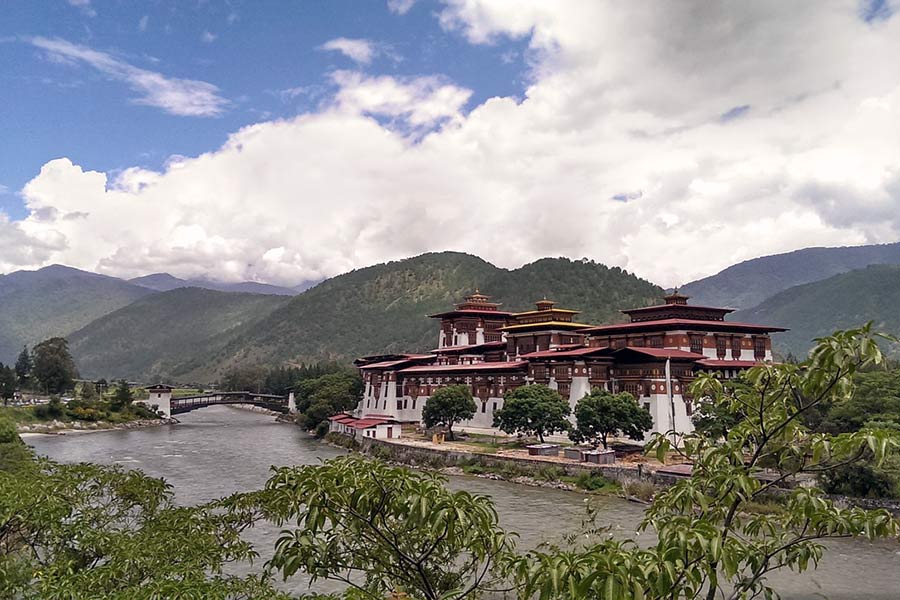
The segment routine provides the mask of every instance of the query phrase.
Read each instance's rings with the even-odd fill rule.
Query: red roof
[[[406,359],[389,361],[374,363],[363,365],[358,368],[362,369],[385,369],[392,368],[412,362],[414,359],[408,358]],[[433,355],[425,355],[429,358],[433,358]]]
[[[560,350],[556,349],[534,352],[522,355],[521,358],[526,359],[549,358],[556,358],[575,357],[587,355],[594,353],[599,353],[607,350],[607,347],[580,347],[580,348]]]
[[[642,347],[633,347],[629,346],[616,351],[615,354],[625,351],[630,351],[642,354],[655,358],[702,360],[705,355],[677,349]]]
[[[705,367],[716,368],[749,368],[766,364],[760,361],[736,360],[714,359],[699,360],[697,364]]]
[[[768,332],[778,332],[787,331],[787,328],[728,321],[715,321],[688,319],[673,319],[666,319],[642,321],[622,324],[606,325],[584,328],[580,332],[593,334],[612,333],[622,330],[630,330],[643,328],[654,329],[664,328],[671,329],[742,330],[748,330]]]
[[[469,315],[469,316],[492,317],[504,318],[513,315],[513,313],[509,312],[490,309],[455,309],[440,313],[428,315],[431,318],[440,318],[459,315],[464,316]]]
[[[630,309],[619,311],[626,314],[638,312],[658,310],[668,308],[676,307],[675,310],[691,310],[695,309],[722,312],[727,313],[734,312],[735,309],[726,308],[695,305],[667,303],[644,307]]]
[[[382,424],[392,423],[396,421],[392,417],[384,415],[367,415],[362,418],[357,418],[345,413],[340,413],[329,418],[329,420],[349,426],[356,429],[364,429]]]
[[[441,365],[426,365],[409,367],[402,370],[401,373],[433,372],[461,372],[491,370],[504,370],[519,369],[527,366],[527,361],[507,361],[505,362],[484,362],[473,364]]]

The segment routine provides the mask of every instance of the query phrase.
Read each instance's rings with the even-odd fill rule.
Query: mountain
[[[692,297],[693,304],[719,306],[743,309],[755,306],[767,298],[795,285],[822,280],[841,273],[875,264],[900,264],[900,242],[892,244],[828,248],[823,247],[803,249],[788,253],[767,256],[742,262],[727,268],[715,275],[692,282],[681,287],[680,292]]]
[[[23,345],[31,346],[47,338],[55,336],[65,336],[106,314],[129,304],[153,292],[148,289],[118,279],[59,265],[52,265],[35,271],[17,271],[0,277],[0,361],[8,364],[15,360]]]
[[[876,330],[896,335],[900,332],[900,267],[896,265],[873,265],[866,268],[854,270],[819,281],[791,287],[767,299],[756,307],[734,313],[730,320],[790,327],[790,331],[772,336],[775,347],[783,354],[790,352],[799,357],[804,357],[811,347],[813,338],[827,335],[838,329],[854,328],[873,320]]]
[[[559,259],[544,259],[514,270],[501,269],[475,256],[452,252],[441,252],[364,268],[327,280],[298,296],[234,338],[222,350],[195,361],[192,374],[198,378],[213,376],[229,366],[247,363],[281,364],[328,360],[349,360],[365,354],[430,350],[437,345],[437,326],[427,315],[445,310],[477,288],[502,303],[505,310],[526,310],[534,308],[533,302],[543,297],[553,298],[560,306],[583,310],[578,319],[596,323],[622,319],[619,309],[656,303],[663,292],[661,288],[618,269],[594,263]]]
[[[224,292],[193,287],[186,287],[153,294],[101,317],[69,336],[70,348],[81,373],[86,377],[133,378],[148,381],[167,378],[178,372],[180,366],[191,362],[198,354],[213,355],[238,332],[250,327],[290,300],[284,296]]]
[[[246,304],[236,307],[224,300],[230,295],[210,295],[204,290],[175,290],[151,296],[98,320],[70,337],[76,361],[81,369],[89,374],[124,376],[148,381],[160,373],[184,381],[213,381],[228,367],[244,364],[274,365],[327,360],[350,360],[363,354],[428,350],[437,346],[437,324],[426,316],[446,309],[477,288],[504,303],[503,310],[528,310],[543,296],[556,300],[560,306],[583,310],[579,318],[587,322],[603,322],[620,319],[619,309],[656,303],[663,292],[659,287],[618,269],[590,262],[546,258],[514,270],[501,269],[477,257],[453,252],[442,252],[364,268],[329,279],[293,298],[270,297],[256,305]],[[182,297],[177,294],[192,291],[195,295]],[[229,316],[221,315],[222,310],[232,310]]]
[[[175,277],[167,273],[157,273],[130,279],[130,283],[148,288],[157,291],[167,291],[189,287],[194,287],[219,291],[293,296],[300,292],[302,284],[296,288],[291,288],[256,282],[225,283],[203,279],[194,279],[186,280]]]

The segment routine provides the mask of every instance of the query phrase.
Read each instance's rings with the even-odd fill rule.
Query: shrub
[[[11,420],[4,418],[0,418],[0,443],[4,444],[18,441],[18,436],[16,426]]]
[[[657,491],[656,487],[650,482],[638,481],[631,481],[626,483],[622,487],[625,495],[637,498],[644,501],[651,501],[655,495]]]
[[[544,481],[558,481],[562,478],[564,474],[563,470],[558,467],[552,466],[541,466],[535,474],[535,478]]]
[[[330,422],[326,420],[319,422],[316,426],[315,430],[315,434],[317,438],[323,438],[329,433],[330,429]]]
[[[598,473],[592,472],[582,472],[577,477],[574,484],[581,489],[588,491],[595,491],[607,488],[615,487],[615,484]]]

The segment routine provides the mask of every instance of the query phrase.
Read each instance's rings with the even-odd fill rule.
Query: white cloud
[[[78,8],[86,15],[90,17],[94,17],[98,14],[91,4],[91,0],[67,0],[67,3],[72,6]]]
[[[319,47],[321,50],[332,51],[337,51],[359,64],[369,64],[372,60],[376,52],[375,46],[371,41],[363,39],[351,39],[342,37],[330,40]]]
[[[205,43],[211,43],[218,39],[216,35],[208,31],[204,31],[201,36],[201,40]]]
[[[387,3],[388,9],[395,14],[404,15],[413,7],[417,0],[388,0]]]
[[[109,54],[63,40],[35,37],[30,40],[33,45],[44,51],[50,60],[73,65],[81,63],[88,65],[112,79],[123,82],[140,95],[134,102],[160,108],[171,114],[183,116],[214,116],[222,114],[229,102],[218,94],[219,90],[215,85],[197,80],[169,78],[160,73],[138,68]]]
[[[528,39],[532,82],[523,99],[491,98],[465,112],[471,92],[439,77],[405,79],[340,70],[330,75],[335,94],[317,110],[291,119],[256,124],[234,133],[223,147],[200,156],[175,158],[160,172],[129,168],[114,179],[60,159],[48,162],[22,192],[31,214],[23,223],[0,225],[0,252],[4,233],[42,244],[33,255],[1,259],[24,267],[59,262],[125,276],[165,270],[181,275],[296,283],[430,250],[456,249],[475,253],[502,266],[515,266],[542,256],[586,257],[626,268],[663,285],[683,283],[751,257],[808,246],[888,242],[900,239],[900,62],[871,58],[900,55],[900,17],[864,22],[855,1],[832,0],[809,4],[776,2],[678,3],[456,0],[446,4],[441,23],[475,43],[491,43],[507,35]],[[66,60],[90,61],[69,51]]]
[[[142,32],[146,31],[149,23],[149,15],[145,15],[140,18],[140,19],[138,23],[138,30]]]

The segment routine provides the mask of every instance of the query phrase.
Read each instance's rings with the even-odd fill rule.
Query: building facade
[[[654,418],[654,431],[690,431],[693,401],[686,388],[700,372],[716,372],[728,379],[750,367],[773,360],[770,334],[784,328],[725,321],[730,309],[689,305],[687,297],[676,292],[665,297],[662,304],[623,311],[631,322],[597,326],[578,322],[576,310],[557,308],[554,302],[544,299],[537,302],[535,310],[516,313],[501,311],[499,304],[477,291],[453,309],[430,317],[440,321],[437,348],[428,353],[369,356],[355,361],[365,383],[364,395],[354,414],[361,419],[373,414],[403,422],[420,422],[423,405],[435,390],[448,385],[463,384],[470,387],[477,406],[476,415],[461,426],[492,428],[494,413],[502,407],[504,394],[522,385],[543,384],[557,390],[573,406],[594,388],[631,393]]]

